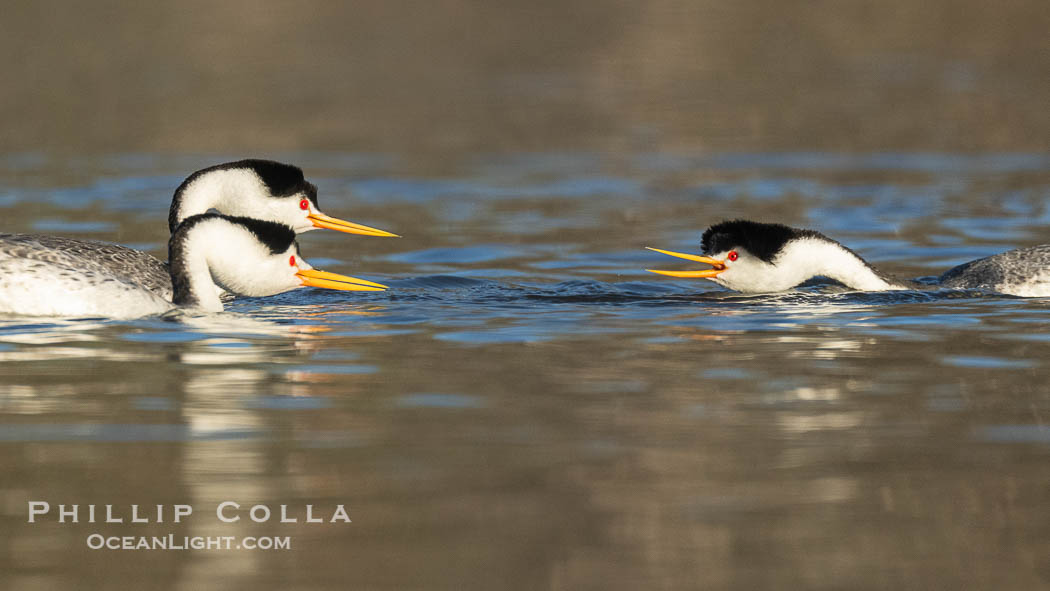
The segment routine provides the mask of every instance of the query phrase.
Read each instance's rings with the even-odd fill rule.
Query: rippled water
[[[817,280],[785,295],[739,295],[705,282],[656,277],[643,269],[678,264],[644,246],[696,252],[701,229],[722,219],[744,217],[817,229],[845,243],[882,269],[908,278],[933,276],[953,265],[1012,248],[1050,242],[1050,156],[1022,154],[643,154],[631,156],[573,153],[477,158],[426,171],[382,155],[301,153],[275,155],[305,167],[326,213],[400,233],[403,239],[370,239],[317,231],[299,238],[304,256],[318,267],[389,284],[384,294],[301,290],[270,298],[234,300],[221,315],[112,320],[0,317],[0,509],[0,582],[14,589],[105,587],[112,581],[195,589],[221,575],[224,588],[696,588],[1036,588],[1050,580],[1050,370],[1049,302],[962,291],[852,293]],[[168,200],[182,176],[223,157],[129,155],[75,160],[26,155],[0,158],[0,229],[111,239],[164,256]],[[86,549],[84,538],[95,531],[115,535],[288,535],[293,548],[279,552],[107,552]],[[25,523],[29,500],[122,506],[189,503],[201,514],[186,524]],[[207,513],[222,500],[290,507],[347,505],[353,524],[219,523]]]

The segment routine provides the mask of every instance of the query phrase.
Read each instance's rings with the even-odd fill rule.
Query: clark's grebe
[[[170,284],[174,288],[170,302],[153,291],[153,279],[138,266],[142,253],[112,244],[47,236],[0,234],[0,312],[22,315],[136,317],[161,313],[179,306],[219,312],[224,308],[218,294],[223,290],[245,296],[268,296],[305,286],[358,291],[382,291],[386,286],[373,282],[316,270],[300,256],[293,228],[276,222],[208,213],[188,217],[179,224],[169,242]]]
[[[248,159],[216,165],[194,172],[181,183],[174,193],[168,216],[169,232],[173,233],[182,221],[192,216],[214,210],[222,214],[247,217],[276,222],[289,226],[297,233],[323,228],[367,236],[396,237],[396,234],[328,216],[318,210],[316,187],[307,181],[301,169],[292,165],[260,159]],[[118,276],[135,276],[137,283],[170,302],[173,295],[168,265],[147,253],[117,245],[93,241],[41,236],[35,236],[38,247],[53,250],[55,257],[73,257],[86,268],[101,269]]]
[[[175,191],[169,211],[169,231],[173,232],[180,222],[189,217],[213,209],[223,214],[275,221],[292,227],[297,234],[320,228],[332,229],[342,232],[370,236],[397,237],[396,234],[327,216],[318,209],[316,186],[305,180],[302,170],[292,165],[262,159],[248,159],[212,166],[195,172],[185,179]]]
[[[989,290],[1005,294],[1027,297],[1050,296],[1050,244],[1019,249],[977,260],[955,267],[941,275],[933,285],[897,278],[876,269],[850,249],[816,231],[792,228],[784,225],[738,220],[720,223],[707,229],[701,237],[702,256],[655,249],[649,249],[668,255],[711,265],[710,269],[695,271],[649,271],[674,277],[705,278],[736,291],[754,293],[776,292],[789,289],[817,276],[828,277],[858,291],[925,289],[932,287]]]

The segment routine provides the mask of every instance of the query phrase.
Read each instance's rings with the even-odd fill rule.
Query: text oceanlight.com
[[[287,536],[280,537],[264,536],[260,537],[210,536],[178,536],[171,534],[164,536],[104,536],[98,533],[87,536],[86,543],[89,548],[95,550],[107,549],[112,550],[285,550],[291,549],[291,538]]]

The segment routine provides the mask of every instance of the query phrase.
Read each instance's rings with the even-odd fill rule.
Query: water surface
[[[1049,302],[958,290],[856,294],[818,280],[784,295],[739,295],[706,282],[661,278],[643,269],[688,265],[642,249],[645,245],[695,253],[704,226],[740,216],[820,229],[892,274],[924,278],[976,257],[1050,241],[1050,157],[1034,154],[820,153],[548,153],[464,158],[434,173],[418,172],[390,154],[303,153],[273,155],[304,166],[326,213],[403,234],[396,241],[314,232],[299,238],[304,256],[319,267],[389,284],[383,294],[302,290],[270,298],[237,298],[223,315],[154,317],[135,320],[0,318],[0,505],[0,583],[16,589],[104,588],[125,580],[139,587],[202,588],[221,575],[224,588],[533,589],[977,587],[1035,589],[1050,581],[1050,388]],[[224,156],[141,154],[72,159],[17,156],[0,158],[0,215],[5,231],[33,231],[117,241],[164,256],[167,201],[181,177]],[[187,524],[26,524],[27,500],[88,504],[193,504],[202,515]],[[287,552],[93,551],[83,541],[96,530],[121,535],[286,535],[294,538]],[[208,509],[228,498],[246,505],[348,507],[353,524],[216,523]]]

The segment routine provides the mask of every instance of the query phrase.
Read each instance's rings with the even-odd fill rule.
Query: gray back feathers
[[[45,263],[55,268],[65,268],[76,274],[114,277],[124,282],[138,285],[169,301],[172,296],[172,284],[167,264],[148,254],[118,245],[95,241],[43,235],[0,234],[0,259],[20,259]]]

